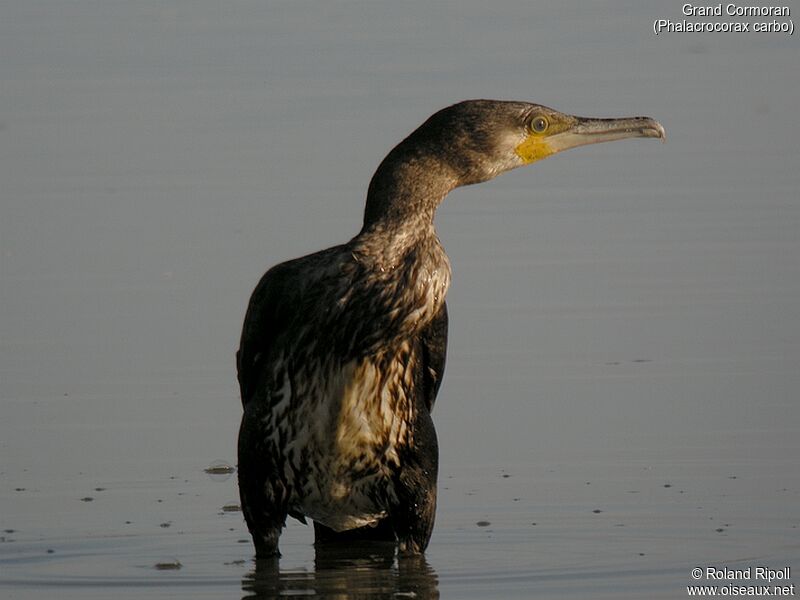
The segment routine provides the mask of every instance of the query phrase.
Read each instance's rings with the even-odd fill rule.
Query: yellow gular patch
[[[554,153],[547,141],[547,138],[540,134],[530,133],[523,142],[518,145],[515,149],[515,153],[527,164],[543,159]]]
[[[571,129],[578,124],[578,118],[549,109],[545,107],[541,107],[529,117],[529,127],[527,131],[527,136],[515,149],[515,153],[527,164],[543,159],[563,149],[551,143],[552,138]],[[542,125],[542,121],[544,126],[534,128],[534,125]]]

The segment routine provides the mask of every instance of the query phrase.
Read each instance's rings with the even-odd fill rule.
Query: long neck
[[[455,173],[437,153],[409,138],[392,150],[379,166],[370,183],[367,196],[362,233],[380,230],[396,234],[411,235],[415,231],[423,232],[431,226],[436,209],[447,194],[458,185],[459,179]]]
[[[382,162],[370,183],[362,231],[348,243],[347,251],[356,260],[347,263],[353,270],[351,292],[364,294],[363,306],[371,307],[371,317],[365,320],[361,314],[355,327],[366,348],[372,348],[373,342],[384,346],[387,336],[405,339],[414,335],[437,315],[444,301],[450,281],[449,261],[435,233],[433,220],[437,206],[458,181],[434,154],[419,151],[420,145],[400,143]]]

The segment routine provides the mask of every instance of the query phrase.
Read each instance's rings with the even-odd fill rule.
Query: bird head
[[[395,223],[412,222],[416,219],[432,220],[435,209],[445,196],[456,187],[487,181],[506,171],[535,162],[562,151],[584,145],[637,137],[666,138],[663,125],[648,117],[588,118],[565,114],[544,106],[525,102],[486,100],[466,100],[436,112],[389,153],[378,168],[370,183],[364,217],[365,230],[378,222],[391,221]]]
[[[562,151],[579,146],[636,137],[649,137],[665,140],[665,131],[662,125],[649,117],[591,118],[569,115],[544,106],[525,102],[485,100],[468,100],[443,109],[436,113],[408,138],[427,141],[428,149],[457,172],[460,186],[485,181],[511,169],[532,163]]]

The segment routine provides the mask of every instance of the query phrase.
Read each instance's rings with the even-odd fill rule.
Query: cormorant
[[[423,553],[428,543],[435,517],[438,448],[431,412],[444,372],[448,322],[445,298],[450,281],[450,264],[433,227],[436,206],[456,187],[487,181],[502,173],[576,146],[635,137],[665,138],[664,128],[651,118],[592,119],[573,116],[527,102],[470,100],[440,110],[396,146],[381,162],[369,185],[362,229],[350,242],[276,265],[265,274],[253,292],[245,318],[237,359],[238,377],[244,410],[238,441],[239,486],[243,512],[259,558],[278,555],[278,539],[287,516],[313,519],[317,541],[371,538],[396,541],[401,554]]]

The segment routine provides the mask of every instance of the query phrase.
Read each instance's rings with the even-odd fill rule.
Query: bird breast
[[[433,230],[429,234],[410,243],[403,235],[398,235],[390,242],[384,240],[381,244],[381,251],[377,252],[370,246],[356,246],[353,253],[354,263],[350,287],[340,301],[342,308],[348,312],[356,310],[360,320],[374,326],[380,344],[384,346],[393,339],[404,340],[414,336],[430,322],[441,310],[450,284],[451,272],[449,260]],[[364,247],[368,252],[360,252]]]

